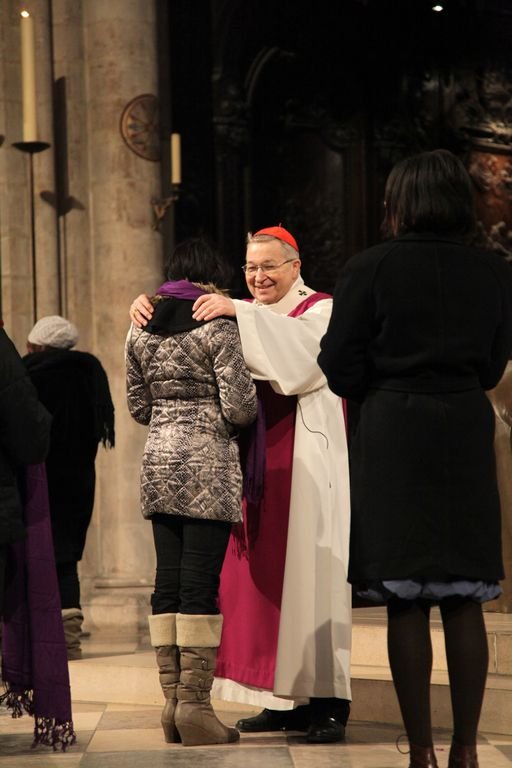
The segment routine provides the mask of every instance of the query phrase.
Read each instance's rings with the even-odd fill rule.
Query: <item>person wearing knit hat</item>
[[[70,349],[76,345],[78,341],[78,330],[69,320],[57,315],[53,315],[44,317],[37,321],[28,336],[28,343],[33,347],[49,347],[57,349]]]
[[[260,714],[238,721],[240,731],[305,730],[309,744],[341,741],[350,710],[351,591],[347,581],[350,505],[347,444],[342,401],[330,391],[317,362],[321,339],[327,328],[332,309],[332,298],[305,285],[300,273],[300,249],[295,237],[280,223],[248,235],[244,275],[253,301],[233,300],[225,296],[204,295],[194,303],[194,319],[208,321],[220,315],[237,318],[244,358],[255,379],[265,415],[265,467],[262,498],[255,503],[246,497],[244,531],[235,531],[233,545],[228,547],[221,577],[218,605],[225,618],[213,689],[215,697],[265,707]],[[153,310],[144,294],[133,302],[129,314],[136,325],[145,325]]]
[[[46,464],[51,521],[64,628],[69,659],[81,658],[80,634],[83,617],[80,601],[80,587],[77,564],[81,560],[94,503],[95,483],[95,459],[99,443],[110,447],[114,446],[114,410],[107,376],[99,360],[90,353],[73,350],[78,340],[78,331],[75,325],[61,316],[51,315],[38,320],[28,335],[27,346],[28,353],[23,359],[29,375],[43,404],[52,415],[51,442]]]

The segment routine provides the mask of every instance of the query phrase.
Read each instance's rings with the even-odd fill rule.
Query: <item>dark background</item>
[[[379,241],[385,179],[393,163],[409,154],[442,146],[462,157],[475,182],[480,242],[512,258],[512,3],[507,0],[444,0],[442,13],[433,11],[434,2],[416,0],[161,0],[159,7],[160,90],[162,146],[167,146],[170,131],[181,133],[183,184],[173,212],[173,228],[163,233],[166,248],[184,237],[202,234],[214,240],[236,268],[235,291],[243,293],[240,266],[244,260],[246,232],[281,223],[299,240],[305,281],[318,290],[331,291],[340,266],[355,252]]]

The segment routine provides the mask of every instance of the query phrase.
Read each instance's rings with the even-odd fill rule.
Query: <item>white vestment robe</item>
[[[327,328],[332,309],[332,298],[320,299],[298,317],[288,317],[289,313],[315,292],[305,286],[300,276],[285,297],[274,305],[235,300],[236,313],[245,359],[255,380],[267,380],[276,393],[297,396],[288,533],[274,686],[272,691],[265,691],[222,678],[215,681],[213,691],[215,697],[278,709],[287,709],[312,697],[332,697],[351,699],[350,677],[351,623],[351,588],[347,581],[350,515],[348,452],[342,401],[329,390],[324,376],[317,363],[321,339]]]

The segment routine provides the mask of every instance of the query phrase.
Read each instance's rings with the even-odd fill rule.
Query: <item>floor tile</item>
[[[480,768],[511,768],[512,754],[505,754],[499,749],[488,745],[478,746],[478,757]]]
[[[81,768],[82,754],[60,753],[54,753],[51,751],[42,754],[34,752],[29,755],[25,755],[16,757],[2,757],[0,752],[0,768],[27,768],[32,765],[35,768]]]
[[[104,703],[100,702],[83,702],[73,701],[73,714],[80,712],[90,712],[103,711],[108,706]]]
[[[88,747],[88,753],[99,752],[118,752],[158,750],[167,750],[172,749],[175,745],[167,745],[164,739],[161,728],[144,728],[146,729],[128,730],[120,730],[116,729],[104,730],[97,730],[92,738]],[[177,746],[182,748],[182,744]]]
[[[139,710],[135,709],[129,710],[108,711],[102,714],[101,720],[98,724],[98,730],[107,730],[122,729],[126,730],[151,729],[161,729],[160,722],[161,710],[156,708],[148,710]]]
[[[398,736],[402,751],[407,752],[407,742],[403,737],[403,727],[363,722],[349,721],[345,742],[332,745],[307,745],[304,733],[282,731],[241,735],[241,741],[232,745],[185,747],[181,744],[165,744],[159,718],[163,704],[153,652],[149,652],[148,637],[129,636],[129,643],[119,643],[117,637],[105,639],[95,631],[95,636],[84,642],[90,660],[77,661],[85,684],[73,690],[98,697],[98,689],[92,686],[91,669],[105,681],[106,700],[73,701],[73,714],[78,743],[64,753],[55,753],[48,747],[31,748],[33,736],[33,720],[27,716],[13,720],[7,710],[0,708],[0,768],[141,768],[408,768],[409,756],[398,752],[396,744]],[[480,768],[512,768],[512,735],[481,733],[479,737]],[[227,725],[234,725],[239,718],[258,710],[231,703],[213,701],[218,718]],[[141,675],[133,677],[133,690],[127,691],[133,698],[117,697],[121,703],[109,702],[111,680],[128,677],[135,671]],[[440,729],[435,732],[436,751],[440,768],[447,767],[451,737],[450,730]],[[155,684],[149,695],[144,686],[150,673]],[[129,648],[145,648],[141,654],[130,653]]]
[[[293,762],[285,749],[261,748],[248,753],[244,751],[242,764],[239,750],[236,745],[222,746],[212,747],[191,747],[173,751],[171,762],[169,753],[145,751],[135,754],[131,752],[86,754],[80,764],[80,768],[141,768],[146,765],[155,768],[189,768],[240,768],[241,764],[245,768],[293,768]]]
[[[91,731],[98,727],[100,722],[104,716],[103,712],[99,711],[77,711],[75,707],[73,710],[73,722],[76,733],[84,730]]]
[[[113,712],[132,712],[141,709],[152,711],[160,713],[162,709],[163,705],[163,700],[161,704],[152,706],[144,704],[143,707],[138,707],[137,705],[111,702],[103,705],[104,711]]]
[[[174,761],[170,762],[168,753],[163,752],[161,753],[148,751],[142,752],[96,753],[87,753],[83,758],[80,764],[79,768],[169,768],[178,765]],[[197,767],[189,762],[188,768]]]

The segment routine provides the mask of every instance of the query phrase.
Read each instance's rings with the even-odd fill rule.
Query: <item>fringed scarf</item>
[[[25,712],[35,719],[33,747],[41,744],[52,746],[54,751],[64,751],[76,741],[72,718],[68,665],[53,547],[44,464],[27,466],[24,482],[23,495],[26,539],[10,544],[7,565],[2,638],[2,676],[6,690],[0,699],[11,711],[13,718],[21,717]]]

